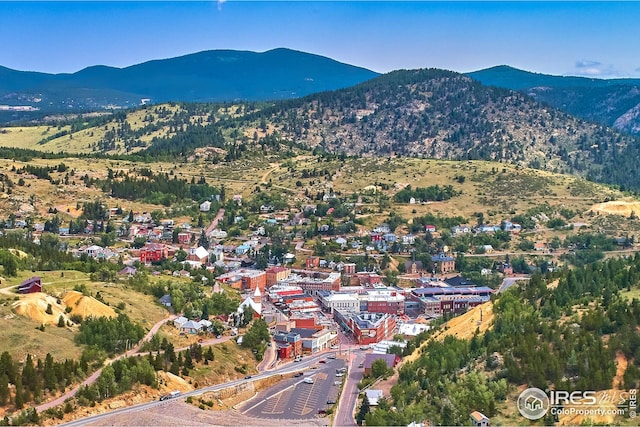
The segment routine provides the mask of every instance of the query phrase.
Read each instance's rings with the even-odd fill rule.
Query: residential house
[[[202,331],[203,326],[200,323],[190,320],[181,325],[179,329],[180,329],[180,333],[181,332],[192,334],[196,334]]]
[[[463,226],[455,226],[451,228],[451,233],[453,236],[457,236],[463,234],[470,233],[472,228],[466,225],[461,225]]]
[[[118,272],[118,275],[121,276],[125,276],[129,277],[134,276],[137,272],[136,268],[131,266],[126,266]]]
[[[370,407],[371,406],[378,406],[378,404],[379,400],[383,398],[384,394],[382,390],[367,389],[369,390],[365,390],[365,393],[369,402]]]
[[[490,419],[480,412],[479,411],[475,411],[470,414],[471,421],[473,426],[483,427],[487,427],[491,426]]]
[[[166,294],[159,298],[159,302],[166,307],[171,307],[172,303],[172,300],[171,295],[167,294]]]
[[[443,251],[437,255],[432,256],[432,262],[434,263],[434,267],[439,273],[443,274],[451,272],[455,270],[455,260],[453,257],[446,255]]]
[[[409,235],[403,235],[402,238],[402,244],[405,245],[411,245],[415,244],[415,235],[411,234],[407,234]]]
[[[87,256],[95,259],[104,257],[104,248],[101,247],[97,245],[93,245],[86,248],[85,253]]]
[[[384,223],[377,226],[373,229],[373,232],[383,234],[392,232],[391,231],[389,225],[385,223]]]
[[[206,201],[201,204],[200,203],[199,210],[202,212],[209,212],[212,204],[210,201]]]

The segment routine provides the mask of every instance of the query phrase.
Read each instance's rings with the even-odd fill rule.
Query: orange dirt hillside
[[[79,315],[85,318],[89,316],[100,317],[116,317],[115,310],[92,297],[86,296],[79,292],[75,291],[68,291],[62,298],[63,303],[68,307],[71,307],[70,315]]]
[[[61,314],[67,322],[68,317],[65,311],[65,305],[57,303],[57,298],[41,293],[33,293],[26,295],[19,300],[13,303],[13,308],[17,314],[30,318],[41,324],[57,324]],[[49,304],[51,307],[51,315],[46,312]]]
[[[75,291],[70,291],[63,296],[62,300],[43,293],[38,293],[28,294],[22,297],[17,301],[13,303],[13,309],[18,314],[32,319],[41,324],[57,324],[59,320],[60,314],[67,321],[71,315],[78,314],[84,318],[91,315],[97,317],[105,316],[108,317],[115,317],[116,313],[112,308],[92,298]],[[51,307],[51,315],[46,312],[49,304]],[[69,313],[65,312],[67,307],[72,308]]]
[[[474,308],[459,316],[453,318],[446,323],[441,327],[440,331],[436,332],[432,339],[442,340],[447,336],[454,336],[461,339],[471,339],[478,328],[481,334],[492,326],[494,316],[493,311],[493,303],[489,301]],[[410,355],[402,361],[405,362],[417,360],[422,353],[422,349],[431,340],[427,340]],[[480,320],[480,314],[482,311],[482,322],[478,323]]]

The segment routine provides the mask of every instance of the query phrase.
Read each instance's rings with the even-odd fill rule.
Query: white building
[[[202,203],[199,208],[201,212],[209,212],[212,204],[210,201],[206,201]]]
[[[331,310],[332,313],[335,308],[341,311],[348,311],[358,313],[360,312],[360,301],[357,296],[357,294],[331,294],[325,297],[321,297],[321,301],[325,307]]]

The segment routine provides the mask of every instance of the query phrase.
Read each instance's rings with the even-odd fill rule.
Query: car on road
[[[305,377],[303,381],[305,383],[310,384],[314,384],[314,382],[313,378],[307,377]]]
[[[336,359],[336,356],[332,354],[333,355],[330,355],[326,358],[331,359]]]
[[[247,375],[243,378],[246,379],[250,379],[253,377],[251,375]]]
[[[362,362],[357,366],[360,368],[362,368],[364,364]]]
[[[294,378],[300,377],[304,374],[302,372],[298,372],[293,375]]]
[[[326,360],[322,359],[324,360],[320,360],[319,363],[324,364],[326,363]]]

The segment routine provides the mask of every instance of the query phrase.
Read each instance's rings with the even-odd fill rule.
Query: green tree
[[[59,327],[64,327],[65,325],[65,320],[63,315],[61,314],[59,317],[57,325]]]
[[[19,375],[15,383],[15,397],[14,404],[17,410],[18,409],[22,409],[24,405],[24,395],[22,379]]]
[[[0,377],[0,405],[4,405],[8,402],[9,396],[9,380],[7,375],[3,373]]]
[[[356,417],[356,421],[358,425],[362,425],[363,422],[367,414],[370,413],[370,403],[366,394],[365,394],[362,401],[359,411]]]
[[[372,363],[371,368],[371,377],[374,378],[387,377],[392,369],[388,368],[384,359],[377,359]]]

